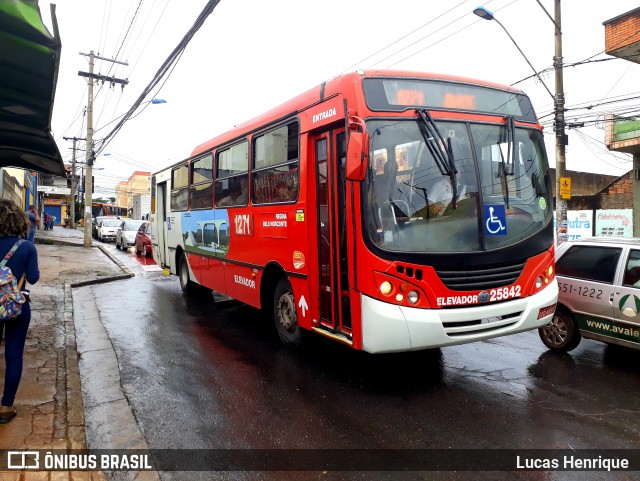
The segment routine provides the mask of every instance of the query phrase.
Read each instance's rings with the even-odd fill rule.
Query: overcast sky
[[[484,4],[507,29],[538,71],[552,66],[554,51],[554,26],[535,0],[453,0],[446,2],[431,0],[326,0],[319,2],[296,0],[222,0],[192,40],[163,87],[146,98],[165,98],[166,104],[151,105],[123,126],[97,160],[97,190],[111,195],[115,184],[137,170],[156,170],[187,157],[197,145],[338,74],[361,68],[384,68],[425,71],[467,76],[509,85],[532,75],[532,70],[497,23],[479,19],[471,11]],[[63,46],[51,129],[65,160],[71,160],[71,142],[63,141],[62,136],[85,137],[87,82],[77,71],[88,71],[88,60],[80,51],[128,62],[128,66],[97,61],[95,72],[129,80],[127,87],[96,86],[94,113],[95,139],[103,138],[115,124],[114,120],[128,110],[206,5],[207,0],[57,0],[57,17]],[[562,6],[563,55],[565,64],[609,58],[604,52],[604,21],[638,7],[637,0],[595,1],[564,0]],[[640,64],[617,60],[587,63],[564,69],[564,85],[567,109],[640,95]],[[640,105],[640,98],[593,108],[568,111],[575,123],[586,119],[588,127],[568,131],[567,169],[621,175],[631,168],[631,157],[606,151],[603,129],[595,120],[607,109],[620,112]],[[552,122],[553,100],[536,78],[516,84],[530,96],[546,132],[547,151],[552,166],[556,163]],[[45,24],[50,25],[48,0],[39,1]],[[555,88],[553,70],[542,76],[552,93]],[[554,1],[540,0],[552,16]]]

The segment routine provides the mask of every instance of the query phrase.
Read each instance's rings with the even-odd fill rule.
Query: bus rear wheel
[[[179,269],[179,273],[180,285],[182,290],[184,294],[190,295],[195,293],[196,288],[196,284],[190,280],[189,269],[186,257],[184,253],[180,257]]]
[[[282,278],[278,283],[275,290],[274,299],[274,318],[277,331],[282,342],[288,347],[294,348],[300,346],[302,339],[302,331],[298,324],[295,303],[295,298],[290,283],[287,278]]]

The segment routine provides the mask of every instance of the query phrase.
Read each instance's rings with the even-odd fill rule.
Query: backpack
[[[24,279],[24,274],[18,283],[10,268],[6,266],[7,263],[24,240],[18,240],[0,263],[0,320],[4,321],[16,318],[21,314],[23,305],[27,299],[21,290]]]

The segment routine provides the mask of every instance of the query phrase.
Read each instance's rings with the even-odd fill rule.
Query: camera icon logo
[[[7,469],[39,469],[39,459],[40,453],[37,451],[8,451],[7,456]]]

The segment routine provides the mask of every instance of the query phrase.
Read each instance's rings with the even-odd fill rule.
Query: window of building
[[[254,138],[252,182],[252,201],[256,204],[262,204],[288,202],[297,201],[299,190],[299,128],[297,122],[293,122]]]

